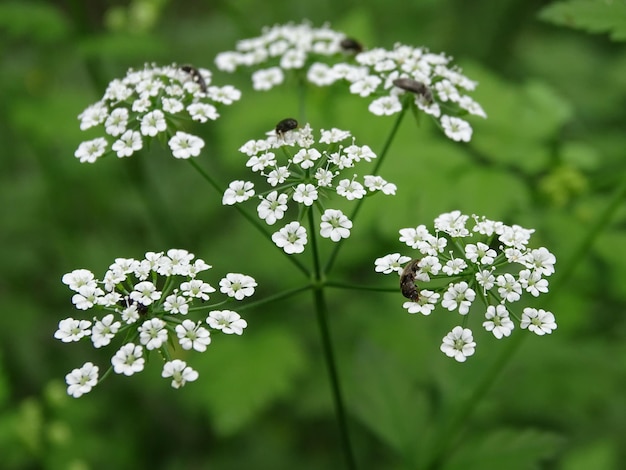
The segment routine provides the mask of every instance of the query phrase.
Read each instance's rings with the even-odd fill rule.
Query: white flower
[[[112,150],[116,152],[118,157],[127,157],[131,156],[134,152],[139,150],[143,147],[143,143],[139,132],[131,130],[127,130],[117,141],[113,143]]]
[[[263,170],[267,167],[271,167],[276,165],[276,160],[274,152],[266,152],[260,155],[252,155],[246,164],[246,166],[251,168],[253,172],[258,172]]]
[[[100,157],[105,153],[108,143],[106,139],[101,137],[88,141],[82,142],[79,146],[74,155],[82,163],[86,162],[93,163]]]
[[[307,79],[312,83],[318,86],[326,86],[332,84],[339,78],[334,69],[325,64],[317,62],[312,64],[307,73]]]
[[[302,253],[307,242],[307,235],[305,227],[301,226],[298,222],[295,221],[288,224],[277,232],[272,235],[272,240],[278,247],[283,249],[287,254]]]
[[[121,326],[120,321],[114,321],[114,314],[108,314],[100,320],[96,321],[93,327],[91,339],[95,348],[99,348],[110,344],[111,340],[118,331]]]
[[[206,120],[216,120],[219,116],[217,109],[213,105],[205,103],[194,103],[187,106],[187,110],[194,121],[197,121],[203,123],[208,121]]]
[[[449,213],[442,214],[435,219],[434,224],[435,229],[442,231],[453,237],[466,237],[471,234],[465,225],[470,216],[466,215],[462,215],[460,211],[456,210]]]
[[[448,357],[452,357],[459,362],[464,362],[469,356],[474,355],[476,344],[473,340],[471,329],[465,329],[460,326],[456,326],[450,333],[443,338],[440,350],[445,353]]]
[[[447,261],[445,265],[442,269],[443,272],[449,276],[451,276],[459,274],[467,267],[467,263],[463,259],[459,258],[455,258]]]
[[[490,305],[488,307],[485,315],[486,321],[483,322],[483,326],[487,331],[491,331],[496,338],[500,339],[504,336],[510,336],[511,332],[514,328],[514,323],[510,320],[508,311],[504,305],[500,304],[496,306]]]
[[[129,297],[136,302],[138,302],[146,306],[150,305],[153,301],[158,300],[161,298],[162,293],[156,289],[156,286],[152,282],[148,281],[142,281],[134,286],[134,290],[130,293]]]
[[[146,349],[151,350],[160,348],[167,340],[168,334],[165,328],[165,322],[159,318],[154,318],[147,320],[140,326],[138,330],[140,334],[139,337],[140,343],[146,347]]]
[[[455,284],[451,284],[448,289],[444,294],[441,305],[451,311],[452,311],[458,308],[461,315],[466,315],[469,311],[471,304],[475,297],[475,293],[465,281]]]
[[[187,159],[191,157],[197,157],[200,153],[205,144],[202,138],[180,131],[177,131],[175,135],[167,142],[175,158],[183,159]]]
[[[398,253],[392,253],[394,254],[389,254],[381,258],[377,258],[375,261],[375,272],[381,272],[384,274],[388,274],[395,271],[396,272],[401,273],[403,269],[402,266],[412,259],[407,256],[403,256]]]
[[[510,302],[514,302],[520,299],[522,291],[522,287],[520,283],[509,273],[504,273],[506,274],[497,276],[496,280],[496,284],[498,287],[498,292],[501,298],[505,301]]]
[[[63,274],[62,281],[63,283],[69,286],[70,290],[77,291],[83,286],[88,286],[91,288],[97,288],[97,283],[94,275],[91,271],[84,269],[78,269],[64,275]]]
[[[340,210],[327,209],[321,217],[320,234],[323,238],[330,238],[333,242],[337,242],[344,238],[348,238],[350,235],[350,230],[353,224]]]
[[[206,352],[207,346],[211,343],[211,339],[209,330],[190,320],[187,319],[182,322],[182,324],[176,325],[175,330],[180,344],[183,349],[188,350],[193,349],[199,352]]]
[[[188,382],[196,381],[199,376],[198,372],[188,366],[184,361],[177,359],[176,360],[165,362],[162,372],[162,377],[165,378],[172,377],[172,381],[171,383],[172,387],[177,389],[183,386]]]
[[[271,171],[268,175],[267,180],[270,185],[273,186],[284,183],[286,179],[292,174],[289,172],[287,167],[283,166],[282,167],[278,167]]]
[[[348,200],[361,199],[365,196],[366,192],[363,186],[358,182],[347,179],[342,179],[338,184],[336,188],[337,194],[338,194],[344,197]]]
[[[156,136],[157,134],[166,130],[167,126],[164,113],[160,110],[157,109],[147,113],[142,117],[141,122],[141,134],[146,135],[152,137]]]
[[[142,346],[131,343],[127,343],[118,350],[111,360],[115,373],[119,374],[123,374],[127,376],[133,375],[134,373],[142,371],[144,367],[145,360],[143,357],[143,350]]]
[[[97,102],[86,109],[77,117],[81,120],[80,129],[85,130],[100,124],[104,122],[108,115],[108,110],[105,104],[101,102]]]
[[[99,298],[105,294],[100,288],[87,285],[79,287],[77,295],[76,293],[72,298],[72,302],[76,308],[82,310],[86,310],[91,308],[95,305],[99,303]]]
[[[212,311],[207,318],[206,321],[211,328],[220,330],[227,334],[233,334],[241,335],[247,326],[247,322],[243,319],[242,319],[238,313],[230,310],[224,310],[222,311]]]
[[[542,275],[549,276],[555,272],[554,265],[557,258],[545,248],[541,246],[541,248],[532,250],[525,256],[523,261],[526,267],[531,268]]]
[[[365,187],[367,187],[369,191],[381,191],[387,195],[395,195],[397,188],[395,184],[385,181],[382,177],[378,176],[366,175],[364,178],[364,183]]]
[[[368,107],[369,111],[375,115],[381,116],[384,115],[391,115],[401,111],[402,107],[401,103],[398,98],[394,95],[379,98],[373,101]]]
[[[121,134],[126,131],[128,120],[129,114],[128,109],[124,108],[115,108],[110,114],[107,118],[105,122],[105,132],[112,136],[117,136]]]
[[[90,362],[86,362],[81,368],[74,369],[64,377],[68,386],[67,393],[73,397],[77,398],[91,391],[92,388],[97,384],[99,368]]]
[[[483,292],[487,291],[494,287],[495,283],[495,277],[490,270],[483,270],[475,274],[476,279],[479,285],[483,286]]]
[[[419,291],[419,298],[417,302],[409,301],[403,303],[403,308],[407,309],[408,313],[412,314],[416,313],[420,313],[426,316],[430,314],[434,309],[439,298],[440,298],[440,294],[434,292],[429,290],[424,289]]]
[[[237,273],[228,273],[225,278],[220,280],[220,291],[228,295],[229,297],[233,297],[237,300],[241,300],[254,294],[254,288],[258,285],[253,277]]]
[[[185,315],[189,312],[189,303],[187,298],[176,292],[166,297],[163,307],[164,311],[174,314],[181,313],[179,314]]]
[[[205,301],[210,299],[209,294],[216,291],[210,284],[198,279],[192,279],[191,281],[183,282],[180,286],[183,295],[188,297],[197,298],[201,299]]]
[[[357,94],[363,97],[369,96],[381,84],[382,80],[376,76],[370,75],[356,81],[350,85],[350,93]]]
[[[280,194],[276,191],[271,191],[264,199],[263,196],[261,202],[257,207],[257,212],[260,218],[265,221],[269,225],[273,225],[278,220],[282,219],[287,208],[288,195],[284,194]]]
[[[399,230],[400,236],[399,240],[407,245],[412,248],[417,248],[420,242],[424,241],[430,234],[427,229],[425,225],[420,225],[414,229],[412,228],[406,228]]]
[[[255,194],[254,187],[253,183],[241,180],[237,180],[230,183],[228,188],[225,190],[222,201],[222,205],[231,205],[245,201],[251,198]]]
[[[310,184],[301,183],[294,188],[294,192],[292,196],[292,199],[297,202],[304,204],[306,206],[311,206],[318,198],[318,194],[317,190],[314,185]]]
[[[91,326],[91,322],[87,320],[76,320],[72,318],[66,318],[68,319],[61,320],[58,325],[58,329],[53,336],[65,343],[78,341],[84,337],[90,335],[92,331],[88,328]]]
[[[322,154],[317,150],[313,148],[309,149],[301,149],[294,155],[293,159],[293,163],[298,164],[301,168],[306,169],[313,167],[315,163],[314,162],[320,158]]]
[[[469,244],[465,246],[465,254],[466,258],[474,263],[484,264],[488,265],[493,264],[494,260],[497,255],[495,250],[489,248],[489,246],[482,242],[478,242],[475,244]]]
[[[416,276],[416,280],[426,282],[430,282],[430,275],[436,276],[443,269],[438,257],[430,255],[424,257],[419,261],[418,265],[420,269]]]
[[[231,85],[227,85],[222,87],[212,86],[208,88],[207,93],[210,98],[215,101],[227,105],[231,105],[234,101],[238,101],[241,97],[241,91],[237,89]]]
[[[284,74],[281,68],[277,67],[272,67],[267,69],[255,71],[252,76],[254,90],[268,90],[272,88],[277,85],[281,84],[284,80]]]
[[[548,293],[548,280],[541,278],[540,272],[527,270],[521,270],[519,276],[519,281],[522,287],[528,292],[535,297],[538,297],[542,293]]]
[[[320,143],[324,143],[329,144],[339,142],[348,138],[352,135],[349,131],[343,130],[337,128],[333,128],[329,130],[321,129],[321,136],[319,140]]]
[[[532,332],[539,335],[549,334],[558,327],[557,326],[554,315],[550,312],[542,309],[528,308],[528,307],[523,310],[520,326],[523,330],[527,328]]]

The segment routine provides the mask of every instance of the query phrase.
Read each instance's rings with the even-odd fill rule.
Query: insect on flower
[[[415,279],[417,272],[419,268],[418,264],[421,259],[414,259],[409,262],[404,268],[401,274],[400,279],[400,286],[403,296],[409,299],[414,302],[417,302],[419,298],[419,292],[418,288],[415,283]]]
[[[344,52],[348,52],[357,54],[363,51],[363,45],[355,39],[351,38],[346,38],[340,41],[340,47]]]
[[[191,76],[192,80],[199,85],[200,89],[203,93],[207,93],[207,86],[205,81],[198,69],[190,65],[183,65],[179,68]]]
[[[428,104],[432,104],[433,100],[433,96],[430,88],[423,83],[419,81],[413,79],[407,78],[399,78],[392,81],[393,85],[406,91],[412,92],[418,95],[421,95]]]
[[[287,118],[282,120],[277,124],[275,128],[275,132],[277,135],[282,137],[284,133],[297,128],[298,124],[297,120],[291,118]]]

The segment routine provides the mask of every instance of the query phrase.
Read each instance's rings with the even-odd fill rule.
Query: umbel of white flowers
[[[430,315],[438,305],[449,311],[457,311],[463,318],[463,326],[457,326],[442,339],[441,351],[461,362],[476,351],[471,329],[467,327],[470,310],[478,310],[482,316],[482,326],[499,339],[510,336],[516,321],[522,329],[527,329],[538,335],[549,334],[557,328],[554,315],[550,311],[525,306],[519,315],[513,308],[524,297],[536,298],[548,292],[548,277],[554,274],[555,256],[544,247],[532,248],[528,245],[533,231],[516,225],[511,226],[483,217],[464,215],[459,210],[439,215],[434,221],[434,234],[424,225],[400,230],[400,241],[415,251],[408,255],[393,253],[375,260],[375,270],[383,274],[398,273],[401,277],[402,292],[410,299],[402,304],[408,312]],[[481,305],[474,308],[477,299]]]
[[[234,310],[213,310],[212,305],[222,304],[227,300],[240,301],[253,294],[257,283],[252,277],[238,273],[229,273],[219,281],[220,293],[227,297],[213,302],[214,287],[196,276],[212,267],[186,250],[171,249],[164,253],[147,252],[142,260],[117,258],[99,281],[90,270],[78,269],[64,275],[62,281],[74,292],[72,302],[77,310],[90,313],[79,318],[70,317],[60,321],[54,337],[65,343],[75,342],[88,337],[95,348],[106,347],[117,338],[123,338],[121,346],[113,353],[111,367],[115,373],[129,376],[144,369],[146,355],[156,350],[166,359],[161,376],[172,379],[171,386],[178,388],[198,378],[198,373],[180,359],[172,359],[171,345],[177,344],[184,350],[206,351],[211,341],[211,330],[229,334],[241,335],[248,323]],[[99,367],[87,361],[82,367],[73,370],[65,376],[69,394],[76,398],[89,392],[99,381]],[[102,317],[94,316],[93,310],[100,312]]]
[[[223,205],[231,205],[244,202],[257,195],[260,201],[257,206],[257,215],[270,226],[285,217],[289,207],[299,206],[300,219],[291,221],[271,236],[275,244],[289,254],[302,253],[308,241],[307,230],[300,222],[309,210],[317,209],[320,214],[320,236],[336,242],[348,237],[353,224],[343,212],[326,206],[335,194],[349,201],[361,199],[379,192],[388,195],[394,195],[397,187],[377,175],[364,175],[361,183],[354,169],[362,162],[371,162],[377,156],[367,145],[357,146],[349,131],[337,129],[322,130],[317,140],[310,126],[306,124],[301,128],[296,128],[283,132],[269,131],[267,138],[247,141],[239,150],[249,157],[245,166],[264,177],[267,187],[257,194],[253,182],[239,179],[230,183],[223,196]]]

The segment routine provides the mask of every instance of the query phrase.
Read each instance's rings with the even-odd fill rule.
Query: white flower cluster
[[[311,63],[310,57],[330,56],[340,53],[342,49],[342,42],[345,38],[344,34],[333,30],[326,26],[319,28],[313,28],[309,23],[278,25],[264,29],[261,36],[239,41],[236,47],[236,51],[223,52],[217,55],[215,62],[218,69],[229,72],[233,72],[240,66],[266,66],[255,71],[252,76],[254,90],[268,90],[283,83],[285,79],[285,71],[302,69]]]
[[[82,162],[92,163],[109,151],[113,152],[119,157],[128,157],[142,149],[146,140],[157,137],[166,138],[174,157],[184,159],[198,156],[205,143],[200,137],[180,131],[172,133],[176,126],[172,121],[191,120],[203,123],[209,120],[216,120],[219,116],[216,104],[229,105],[240,99],[241,92],[230,85],[220,87],[211,85],[211,71],[204,69],[196,69],[190,66],[180,66],[174,65],[159,67],[147,64],[143,70],[130,70],[123,79],[115,79],[110,83],[101,100],[91,105],[79,115],[81,131],[103,125],[105,136],[82,142],[74,154]]]
[[[93,273],[85,269],[78,269],[64,275],[62,280],[74,293],[72,301],[76,309],[84,311],[94,308],[105,313],[101,318],[81,319],[67,318],[60,321],[54,337],[65,343],[78,341],[86,337],[90,338],[95,348],[106,347],[116,337],[123,337],[123,345],[114,354],[111,361],[113,372],[129,376],[144,369],[145,354],[157,349],[167,359],[161,376],[172,378],[172,387],[177,388],[198,378],[198,373],[180,359],[170,360],[169,346],[177,341],[182,349],[204,352],[211,342],[210,329],[219,330],[227,334],[241,335],[248,324],[233,310],[212,310],[201,322],[187,318],[189,313],[210,310],[210,294],[216,291],[211,285],[197,278],[197,274],[212,267],[184,249],[171,249],[164,253],[147,252],[142,260],[119,258],[109,267],[102,280],[96,279]],[[77,397],[89,392],[98,382],[99,367],[88,361],[81,367],[67,374],[68,394]],[[244,274],[230,273],[220,281],[220,292],[239,301],[252,295],[257,284],[253,278]]]
[[[400,241],[419,252],[412,256],[404,256],[399,253],[390,254],[375,260],[375,271],[387,274],[395,272],[401,274],[401,284],[409,283],[416,286],[417,296],[402,305],[411,313],[421,313],[428,316],[439,303],[444,309],[466,316],[477,297],[485,304],[483,327],[499,339],[510,336],[515,325],[511,317],[519,322],[521,329],[528,329],[538,335],[550,334],[557,326],[552,312],[525,306],[520,317],[510,310],[511,305],[520,300],[525,293],[535,298],[548,291],[548,277],[554,273],[555,256],[543,247],[535,249],[528,247],[533,230],[515,225],[511,226],[482,217],[464,215],[458,210],[438,216],[434,221],[435,234],[430,233],[424,225],[400,230]],[[441,350],[447,355],[461,362],[474,353],[475,343],[470,329],[457,326],[444,338]],[[438,281],[439,287],[420,289],[418,284]]]
[[[322,201],[329,199],[335,193],[348,200],[361,199],[376,192],[391,195],[395,194],[396,186],[379,176],[365,175],[361,184],[353,172],[349,177],[340,177],[359,163],[372,161],[377,156],[367,145],[359,146],[354,143],[341,143],[352,138],[350,132],[337,129],[323,130],[317,143],[309,124],[283,133],[269,132],[266,139],[248,141],[239,150],[249,157],[247,167],[264,177],[270,188],[259,195],[260,202],[257,207],[258,216],[270,226],[285,216],[290,200],[301,206],[300,218],[313,206],[318,208],[321,214],[320,235],[335,242],[349,237],[352,223],[340,210],[324,208]],[[275,244],[289,254],[303,252],[307,241],[307,230],[297,221],[292,221],[271,236]],[[255,196],[254,183],[238,179],[230,183],[223,196],[223,205],[229,205],[243,202]],[[287,155],[286,161],[280,161],[283,155]]]
[[[320,86],[329,85],[338,80],[346,80],[350,85],[350,92],[363,97],[374,97],[369,106],[369,111],[376,115],[390,115],[400,112],[403,106],[403,97],[408,94],[416,107],[438,120],[447,137],[456,141],[470,141],[472,134],[472,128],[468,122],[456,116],[468,113],[486,118],[486,114],[480,105],[467,94],[475,89],[477,84],[462,74],[458,68],[450,66],[451,59],[442,54],[434,54],[425,49],[400,44],[396,44],[392,50],[377,48],[360,53],[355,56],[356,64],[339,63],[332,66],[317,62],[311,66],[308,77],[310,81]]]

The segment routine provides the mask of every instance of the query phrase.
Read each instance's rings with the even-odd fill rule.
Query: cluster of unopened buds
[[[240,301],[253,294],[257,283],[252,277],[238,273],[229,273],[219,281],[219,291],[227,297],[217,302],[213,301],[212,295],[216,289],[196,276],[212,267],[185,250],[171,249],[164,253],[147,252],[144,259],[117,258],[107,271],[102,280],[98,280],[90,270],[78,269],[64,275],[62,281],[74,292],[72,302],[78,311],[97,310],[105,315],[99,317],[82,315],[82,319],[68,318],[60,321],[54,337],[65,343],[75,342],[88,337],[95,348],[107,347],[115,338],[122,338],[122,346],[117,349],[112,358],[110,371],[128,376],[143,370],[147,353],[156,350],[165,361],[161,376],[172,378],[172,387],[177,388],[197,379],[198,373],[180,359],[172,359],[172,354],[183,355],[183,351],[193,350],[204,353],[211,342],[211,330],[229,334],[241,335],[248,324],[236,311],[214,309],[230,300]],[[99,368],[90,361],[66,375],[68,394],[77,397],[89,392],[99,381]],[[201,319],[191,319],[199,315]]]
[[[424,226],[400,229],[400,241],[417,251],[408,256],[396,252],[375,260],[375,271],[387,274],[395,272],[400,275],[400,291],[408,300],[402,305],[410,313],[431,314],[438,305],[449,311],[456,311],[463,316],[463,325],[456,326],[443,340],[441,351],[461,362],[474,353],[476,345],[471,329],[466,327],[470,311],[479,298],[483,320],[481,325],[499,339],[510,336],[517,320],[520,327],[539,335],[550,334],[557,326],[552,312],[525,306],[519,316],[512,309],[523,296],[536,298],[548,291],[548,277],[554,273],[555,256],[544,247],[532,248],[528,246],[534,230],[487,219],[483,217],[465,215],[458,211],[439,215],[434,222],[434,234]]]
[[[271,236],[275,244],[289,254],[303,252],[308,241],[306,229],[299,221],[314,207],[321,213],[320,235],[335,242],[349,237],[353,222],[339,209],[328,208],[324,205],[335,193],[349,201],[361,199],[378,192],[388,195],[396,194],[396,186],[379,176],[365,175],[360,183],[352,169],[360,162],[369,162],[377,157],[367,145],[357,146],[349,131],[337,129],[322,130],[317,141],[309,124],[299,129],[296,120],[288,118],[278,123],[275,129],[268,132],[268,138],[248,141],[239,150],[249,157],[246,166],[263,177],[268,185],[267,189],[258,194],[260,201],[257,207],[258,216],[271,226],[284,217],[290,206],[299,206],[299,220],[291,221]],[[229,205],[241,203],[255,196],[254,182],[237,180],[230,183],[223,196],[222,204]]]

